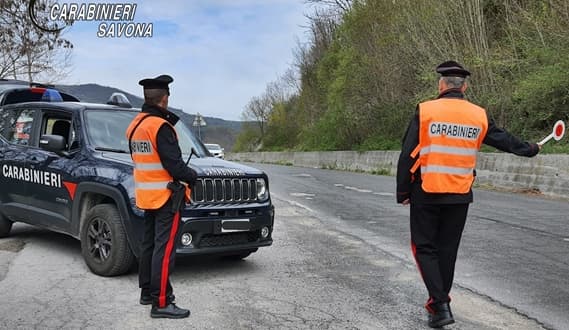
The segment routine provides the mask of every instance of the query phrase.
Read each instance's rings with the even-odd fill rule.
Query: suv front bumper
[[[253,251],[260,247],[269,246],[273,243],[272,236],[274,217],[274,207],[270,202],[262,204],[257,203],[237,205],[225,205],[201,207],[199,206],[187,209],[183,212],[176,243],[176,251],[178,255],[223,254],[230,254],[245,251]],[[190,234],[192,239],[190,245],[182,245],[182,237],[185,233]],[[246,228],[226,228],[235,222],[246,224]],[[267,237],[262,237],[261,232],[264,227],[268,229]]]

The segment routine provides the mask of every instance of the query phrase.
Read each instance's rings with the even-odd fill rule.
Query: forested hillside
[[[295,65],[278,80],[269,84],[265,93],[253,98],[243,113],[243,117],[256,122],[241,132],[236,147],[243,151],[259,148],[266,150],[362,150],[397,149],[417,103],[437,96],[437,75],[433,69],[441,62],[452,59],[461,63],[472,72],[467,93],[468,99],[485,107],[498,124],[525,139],[540,139],[551,132],[552,125],[557,119],[567,120],[569,111],[569,0],[369,0],[365,1],[337,0],[308,0],[319,5],[310,18],[310,42],[297,46]]]
[[[230,121],[212,117],[203,117],[208,126],[201,127],[199,131],[193,124],[195,118],[195,114],[191,114],[175,108],[170,108],[194,133],[197,137],[199,135],[204,143],[216,143],[221,145],[227,151],[231,151],[241,128],[242,122],[236,121]],[[113,87],[102,86],[97,84],[83,84],[81,85],[57,85],[59,89],[77,97],[84,102],[101,103],[105,103],[114,92],[124,93],[135,108],[140,108],[144,102],[143,98],[126,92]]]

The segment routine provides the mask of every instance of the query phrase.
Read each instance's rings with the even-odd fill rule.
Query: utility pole
[[[206,126],[206,123],[204,119],[200,113],[198,112],[195,117],[193,122],[192,126],[197,126],[198,130],[198,137],[200,141],[202,140],[201,137],[201,128],[202,126]]]

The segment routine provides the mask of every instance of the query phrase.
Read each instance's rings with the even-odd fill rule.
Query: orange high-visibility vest
[[[165,123],[171,125],[167,121],[157,116],[150,116],[145,113],[140,113],[134,119],[129,126],[126,133],[127,139],[132,135],[130,146],[132,158],[134,162],[134,174],[136,206],[142,209],[157,209],[163,206],[171,196],[172,191],[167,188],[168,183],[174,180],[166,169],[164,169],[157,151],[156,137],[161,126]],[[135,126],[144,118],[143,122],[137,127]],[[136,127],[134,133],[131,131]]]
[[[419,105],[419,144],[410,156],[415,157],[419,153],[419,158],[411,170],[413,174],[420,165],[422,186],[424,192],[435,193],[469,193],[474,179],[474,170],[476,166],[477,154],[484,139],[488,128],[488,121],[485,109],[463,99],[442,98],[425,102]]]

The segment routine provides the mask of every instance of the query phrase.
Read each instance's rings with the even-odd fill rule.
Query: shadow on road
[[[59,253],[81,258],[81,245],[80,241],[70,236],[26,224],[16,223],[13,228],[8,239],[4,242],[0,239],[0,250],[3,246],[7,249],[13,250],[17,248],[16,252],[22,249],[28,243],[34,243],[46,246],[54,253]],[[211,277],[218,273],[239,275],[252,274],[258,271],[260,267],[253,260],[254,253],[248,260],[233,260],[218,256],[183,256],[176,259],[175,274],[180,275],[196,276],[205,275]],[[138,272],[136,264],[127,274],[135,274]]]

